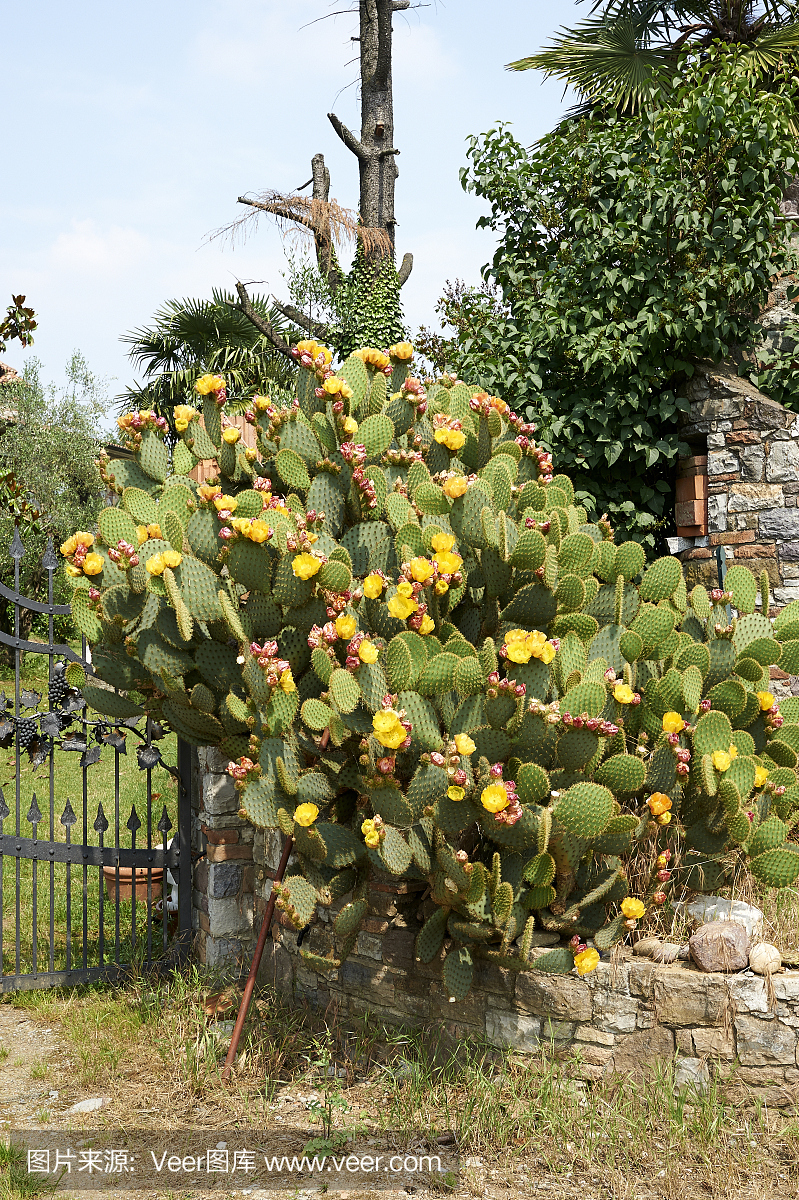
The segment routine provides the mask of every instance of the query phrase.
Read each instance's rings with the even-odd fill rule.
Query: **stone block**
[[[252,844],[223,844],[217,845],[208,844],[206,855],[209,863],[221,863],[231,861],[252,861]]]
[[[494,1008],[488,1008],[485,1015],[485,1032],[486,1040],[493,1045],[505,1048],[512,1048],[519,1052],[535,1052],[539,1048],[541,1039],[541,1021],[521,1013],[502,1010]]]
[[[762,441],[760,433],[754,430],[744,429],[730,431],[726,437],[726,443],[731,446],[738,445],[749,445],[758,444]]]
[[[731,486],[729,491],[728,506],[728,512],[747,512],[769,510],[784,507],[784,495],[781,488],[775,484],[746,483],[742,482]]]
[[[739,464],[738,456],[724,446],[725,440],[723,435],[710,435],[708,441],[712,437],[714,441],[718,440],[720,444],[717,449],[709,449],[707,470],[709,479],[712,483],[714,477],[721,475],[738,474]]]
[[[735,1055],[735,1048],[732,1030],[726,1030],[722,1028],[697,1028],[692,1031],[693,1037],[693,1043],[696,1053],[701,1056],[727,1061],[734,1059]]]
[[[792,509],[788,510],[783,508],[782,510],[766,511],[759,516],[758,525],[761,539],[781,542],[799,539],[799,510]]]
[[[209,895],[214,898],[237,896],[240,890],[242,882],[242,868],[234,863],[223,862],[211,864]]]
[[[342,988],[350,993],[354,993],[365,1002],[371,1001],[385,1005],[391,1005],[394,998],[394,981],[385,966],[377,968],[349,959],[344,962],[339,972],[339,976]]]
[[[217,968],[224,968],[231,973],[236,973],[243,965],[245,958],[245,951],[241,941],[232,938],[207,936],[205,946],[205,962],[207,966]]]
[[[693,1041],[690,1029],[679,1028],[675,1030],[676,1048],[678,1052],[688,1057],[694,1056],[694,1048]]]
[[[516,1000],[520,1009],[543,1017],[562,1018],[581,1023],[592,1021],[592,1004],[591,991],[587,983],[569,975],[550,975],[532,971],[519,974],[516,987]]]
[[[635,998],[602,988],[596,988],[593,992],[593,1021],[600,1029],[620,1033],[629,1033],[636,1029],[638,1023],[639,1005]]]
[[[725,1009],[728,1003],[723,977],[719,975],[707,976],[698,971],[671,969],[664,975],[658,975],[654,981],[655,1014],[658,1020],[668,1025],[685,1027],[723,1024]]]
[[[208,913],[210,924],[210,930],[215,938],[236,935],[243,937],[249,937],[252,932],[252,911],[251,898],[242,900],[237,897],[228,897],[217,899],[209,897],[208,906]]]
[[[206,892],[208,887],[209,869],[209,865],[206,861],[203,860],[196,862],[193,868],[193,886],[195,890],[202,893]]]
[[[224,814],[237,813],[240,806],[238,795],[233,785],[233,780],[227,775],[209,774],[203,775],[202,784],[202,810],[204,815],[216,816]]]
[[[629,972],[629,988],[631,994],[651,1001],[654,997],[654,981],[657,971],[656,965],[649,961],[643,961],[639,960],[630,963]]]
[[[382,940],[382,953],[383,961],[388,965],[406,968],[421,965],[415,963],[414,945],[416,936],[412,930],[397,928],[391,928]]]
[[[708,467],[709,473],[715,473],[710,470],[711,464],[722,457],[725,449],[726,441],[723,433],[715,432],[709,432],[707,438],[708,452]],[[734,468],[724,467],[725,470]]]
[[[776,558],[777,552],[776,545],[770,544],[748,544],[736,548],[735,557],[738,559],[748,560],[762,558],[767,558],[772,559]]]
[[[758,484],[763,478],[765,455],[763,448],[759,446],[742,447],[740,451],[741,475],[742,480]]]
[[[772,980],[775,998],[779,1001],[790,1002],[794,1002],[799,1001],[799,971],[788,971],[784,973],[772,976]]]
[[[728,524],[727,514],[728,510],[728,498],[726,492],[716,495],[708,496],[708,531],[711,535],[715,532],[722,532],[727,530]]]
[[[619,1038],[605,1069],[605,1076],[617,1074],[641,1077],[647,1068],[660,1061],[669,1060],[673,1057],[675,1047],[673,1031],[662,1026],[656,1026],[651,1029],[635,1031]]]
[[[358,935],[356,943],[356,954],[378,961],[382,961],[382,938],[373,935],[362,930]]]
[[[451,1000],[449,990],[441,983],[434,981],[430,988],[430,998],[433,1014],[446,1021],[464,1022],[472,1026],[484,1028],[486,1010],[491,1004],[482,993],[472,990],[464,1000]]]
[[[781,561],[795,562],[799,562],[799,540],[793,540],[782,543],[779,547],[779,556]]]
[[[720,544],[729,545],[734,545],[755,541],[755,531],[747,530],[740,530],[723,533],[710,534],[709,540],[712,547]]]
[[[505,968],[501,968],[477,960],[475,966],[475,986],[482,990],[501,996],[508,1000],[512,1000],[514,996],[517,977],[517,972]]]
[[[283,946],[276,944],[267,938],[267,940],[256,980],[260,985],[274,987],[281,995],[291,995],[293,991],[293,967],[291,957]]]
[[[727,984],[729,993],[739,1012],[757,1013],[767,1015],[770,1011],[765,979],[747,972],[739,975],[731,976]]]
[[[702,1058],[679,1058],[675,1068],[675,1088],[681,1092],[692,1092],[703,1094],[709,1089],[710,1077],[707,1063]]]
[[[735,1025],[738,1059],[743,1067],[795,1066],[797,1061],[797,1035],[795,1030],[783,1024],[774,1018],[766,1019],[747,1014],[739,1014],[735,1020]]]
[[[799,476],[799,446],[794,440],[779,440],[770,444],[766,468],[766,479],[772,482],[795,482]]]

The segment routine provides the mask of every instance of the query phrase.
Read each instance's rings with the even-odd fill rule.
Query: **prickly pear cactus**
[[[303,952],[318,969],[333,969],[352,949],[366,912],[372,874],[426,880],[436,907],[418,935],[417,957],[428,962],[446,949],[442,975],[454,1000],[467,995],[477,957],[512,968],[586,972],[653,906],[664,904],[675,877],[693,889],[715,890],[742,857],[766,885],[787,886],[799,876],[799,847],[787,839],[799,802],[799,698],[776,704],[769,690],[769,665],[799,673],[799,602],[770,621],[768,586],[737,565],[728,572],[729,593],[687,592],[678,561],[667,557],[647,565],[636,543],[616,545],[608,523],[588,524],[571,485],[502,401],[449,378],[426,387],[408,375],[411,346],[359,350],[334,371],[329,350],[308,342],[298,345],[298,397],[288,409],[256,396],[247,415],[257,434],[257,450],[245,448],[224,414],[224,381],[207,375],[197,382],[197,405],[175,409],[180,439],[170,453],[161,424],[148,412],[129,414],[119,422],[134,456],[101,464],[120,501],[100,515],[97,535],[80,533],[64,544],[76,623],[94,645],[94,672],[118,691],[139,693],[140,704],[87,682],[85,699],[102,713],[131,716],[146,710],[193,744],[215,745],[228,756],[246,817],[295,838],[298,866],[278,889],[278,905],[299,930],[319,906],[347,900],[335,919],[329,958]],[[639,896],[629,896],[625,862],[634,851],[651,864],[651,877]],[[540,929],[560,934],[563,944],[530,962]],[[199,487],[189,475],[201,460],[211,460],[212,478]]]

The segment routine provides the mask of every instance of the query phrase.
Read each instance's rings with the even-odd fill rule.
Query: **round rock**
[[[734,921],[712,921],[701,926],[690,938],[689,945],[691,957],[700,970],[707,972],[733,972],[744,970],[749,964],[749,952],[750,940],[745,928]]]
[[[768,943],[761,943],[752,949],[749,956],[749,966],[756,974],[765,975],[782,970],[782,958],[779,950],[774,946]]]

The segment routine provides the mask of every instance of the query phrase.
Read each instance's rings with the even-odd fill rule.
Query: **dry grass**
[[[436,1031],[392,1029],[369,1017],[318,1016],[302,1008],[287,1008],[270,992],[259,993],[247,1026],[233,1084],[224,1088],[219,1078],[228,1036],[205,1012],[204,996],[219,990],[221,983],[195,969],[160,982],[140,978],[125,987],[21,994],[9,1000],[60,1033],[63,1053],[49,1060],[48,1083],[59,1092],[59,1108],[94,1093],[113,1097],[104,1122],[110,1126],[209,1129],[252,1127],[274,1132],[296,1127],[317,1136],[309,1101],[339,1087],[344,1107],[336,1109],[334,1125],[355,1134],[354,1147],[375,1138],[401,1150],[425,1138],[430,1146],[454,1133],[461,1155],[461,1176],[452,1193],[461,1197],[538,1195],[683,1200],[709,1196],[739,1200],[799,1196],[799,1125],[795,1114],[728,1103],[716,1088],[705,1096],[676,1096],[670,1066],[641,1081],[584,1083],[574,1077],[574,1063],[513,1056],[476,1043],[450,1043]]]

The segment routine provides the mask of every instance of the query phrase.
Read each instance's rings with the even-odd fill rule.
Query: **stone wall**
[[[728,565],[733,559],[749,567],[757,576],[765,569],[770,581],[774,606],[781,608],[799,595],[799,416],[759,392],[728,365],[713,366],[701,365],[684,390],[691,409],[685,416],[682,433],[694,452],[694,463],[707,457],[707,525],[705,535],[670,539],[672,550],[683,560],[689,585],[719,586],[715,548],[723,545]]]
[[[334,1007],[343,1015],[371,1012],[388,1023],[442,1028],[454,1041],[469,1037],[522,1054],[538,1054],[542,1046],[557,1056],[574,1058],[577,1076],[594,1080],[616,1074],[639,1073],[645,1067],[677,1060],[677,1080],[702,1084],[716,1071],[727,1087],[742,1087],[775,1105],[792,1106],[799,1102],[799,970],[774,976],[772,996],[764,980],[748,971],[737,975],[703,974],[689,965],[662,966],[618,952],[587,977],[514,972],[483,964],[478,965],[474,988],[466,1001],[451,1003],[441,979],[441,958],[427,965],[416,961],[413,942],[431,903],[422,899],[425,884],[384,881],[373,884],[369,911],[353,955],[335,972],[319,973],[308,968],[297,946],[297,934],[282,916],[275,920],[258,979],[294,1002],[324,1011]],[[255,915],[259,925],[280,853],[282,835],[270,833],[255,839]],[[316,954],[326,952],[335,909],[317,915],[302,945]]]

